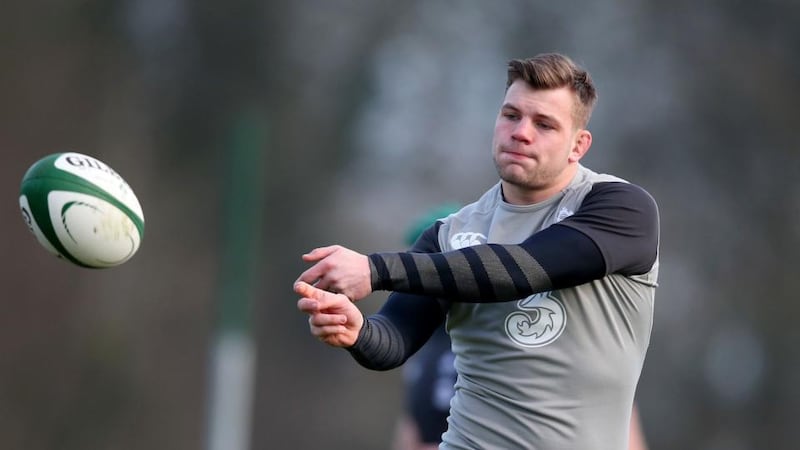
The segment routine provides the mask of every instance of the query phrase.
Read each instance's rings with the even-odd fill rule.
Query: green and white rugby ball
[[[133,191],[124,179],[108,165],[97,159],[80,153],[67,152],[48,155],[33,164],[22,178],[19,201],[23,218],[31,231],[46,250],[84,268],[107,268],[117,266],[130,259],[140,247],[144,230],[144,218],[142,208]]]

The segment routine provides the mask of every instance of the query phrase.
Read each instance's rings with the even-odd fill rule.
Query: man
[[[495,124],[492,152],[500,181],[473,203],[427,229],[410,252],[363,255],[340,246],[318,248],[302,257],[315,265],[302,273],[294,287],[300,298],[297,308],[308,314],[311,333],[330,345],[346,348],[358,362],[369,369],[386,370],[399,366],[424,343],[436,327],[446,318],[458,377],[441,449],[626,449],[634,395],[649,341],[658,268],[659,223],[656,203],[645,190],[614,176],[597,174],[579,163],[592,144],[592,135],[586,128],[597,96],[590,75],[563,54],[545,54],[509,62],[506,92]],[[394,291],[379,312],[366,319],[353,303],[377,289]]]

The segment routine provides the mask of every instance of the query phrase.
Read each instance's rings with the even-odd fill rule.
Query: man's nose
[[[528,144],[532,142],[535,136],[535,128],[531,122],[527,120],[521,120],[516,123],[511,136],[514,140]]]

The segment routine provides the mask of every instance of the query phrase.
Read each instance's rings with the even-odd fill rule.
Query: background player
[[[403,365],[403,410],[397,422],[393,446],[393,450],[433,450],[438,449],[442,434],[447,430],[447,418],[456,380],[456,374],[450,340],[443,321],[423,347]],[[405,243],[411,247],[424,231],[438,220],[456,211],[461,207],[453,202],[435,207],[412,223],[405,236]]]

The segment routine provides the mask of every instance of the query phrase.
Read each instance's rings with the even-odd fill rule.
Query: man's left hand
[[[345,295],[353,301],[357,301],[364,298],[372,292],[370,267],[368,257],[364,255],[339,245],[314,248],[310,253],[302,255],[303,261],[316,263],[311,267],[303,272],[297,280],[313,285],[318,288]]]

